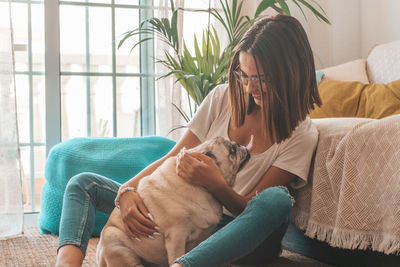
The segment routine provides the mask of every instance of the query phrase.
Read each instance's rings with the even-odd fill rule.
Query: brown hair
[[[234,126],[239,127],[243,125],[246,114],[250,114],[255,106],[254,100],[250,97],[246,104],[244,91],[234,74],[239,65],[239,55],[242,50],[253,55],[258,74],[261,68],[267,80],[267,90],[262,98],[263,107],[261,111],[263,128],[265,129],[264,136],[269,136],[272,142],[279,143],[289,137],[300,122],[304,120],[315,104],[320,106],[321,102],[317,87],[313,54],[306,34],[300,23],[294,17],[283,15],[278,15],[260,20],[249,29],[240,42],[237,47],[230,66],[228,81],[229,85],[229,98],[231,117]]]

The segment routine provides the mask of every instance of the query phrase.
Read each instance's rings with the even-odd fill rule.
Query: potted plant
[[[202,12],[208,12],[209,16],[214,16],[226,32],[229,40],[227,46],[222,49],[215,27],[209,23],[207,27],[203,32],[201,43],[194,36],[194,56],[190,53],[183,39],[183,47],[180,47],[178,32],[178,12],[184,11],[180,8],[175,8],[174,1],[170,0],[172,15],[170,18],[160,18],[152,17],[140,23],[138,28],[125,33],[119,44],[118,48],[129,38],[136,35],[147,36],[134,44],[132,50],[141,43],[151,39],[156,38],[166,43],[172,51],[164,50],[164,58],[156,58],[156,62],[161,64],[168,68],[169,72],[160,77],[160,79],[174,74],[176,79],[184,88],[195,104],[194,112],[210,91],[217,86],[226,82],[231,58],[235,47],[252,24],[261,18],[261,13],[268,8],[272,8],[279,13],[290,15],[291,13],[287,2],[290,0],[262,0],[258,5],[253,18],[248,17],[241,14],[242,6],[245,1],[232,0],[230,5],[228,0],[219,0],[220,4],[222,8],[222,12],[210,7]],[[302,12],[306,18],[303,8],[310,9],[315,16],[326,23],[330,24],[322,7],[314,0],[291,0]],[[187,122],[193,115],[191,106],[189,115],[174,105]],[[318,6],[316,8],[308,2],[311,2]]]

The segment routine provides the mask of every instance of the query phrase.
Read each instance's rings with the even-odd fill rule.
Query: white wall
[[[319,1],[323,7],[331,23],[331,25],[319,21],[310,11],[308,15],[310,18],[307,23],[303,23],[304,26],[309,28],[308,34],[310,39],[311,45],[314,51],[316,64],[317,68],[335,65],[351,60],[353,60],[361,57],[360,48],[361,43],[360,6],[360,0],[325,0],[323,1]]]
[[[292,1],[288,1],[293,16],[297,18],[301,22],[307,33],[315,55],[315,63],[317,68],[321,68],[336,65],[356,59],[366,57],[370,48],[377,44],[384,43],[400,39],[400,0],[316,0],[324,9],[332,25],[328,25],[318,20],[310,11],[306,11],[307,21],[301,12]],[[245,0],[247,4],[245,12],[248,14],[254,14],[255,7],[259,1]],[[268,14],[274,13],[269,10]]]
[[[391,41],[400,40],[400,0],[362,0],[361,10],[362,14],[361,21],[362,26],[361,41],[362,46],[361,47],[363,57],[365,57],[372,46],[376,44],[386,43]]]

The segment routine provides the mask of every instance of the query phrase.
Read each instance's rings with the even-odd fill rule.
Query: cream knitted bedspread
[[[328,243],[332,246],[343,248],[364,250],[368,248],[387,254],[400,253],[400,115],[395,115],[378,120],[347,118],[321,119],[313,119],[320,133],[314,163],[310,172],[309,183],[303,188],[298,190],[294,193],[296,201],[292,214],[292,220],[298,228],[305,230],[305,235]]]

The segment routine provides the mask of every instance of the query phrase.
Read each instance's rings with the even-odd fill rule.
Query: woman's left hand
[[[201,153],[195,152],[180,152],[177,157],[177,164],[176,169],[178,176],[190,183],[195,185],[199,185],[204,187],[212,192],[217,188],[226,185],[226,183],[218,167],[213,160],[209,157]]]

